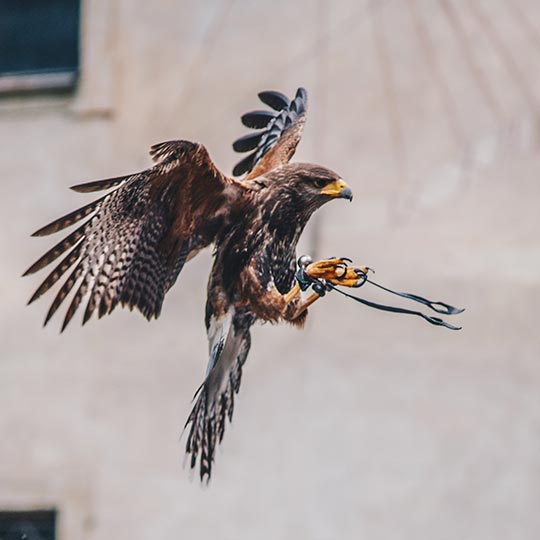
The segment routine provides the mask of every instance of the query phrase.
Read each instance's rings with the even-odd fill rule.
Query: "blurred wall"
[[[540,342],[535,320],[540,299],[539,185],[540,4],[532,0],[442,0],[249,2],[240,0],[87,2],[82,6],[82,79],[74,97],[16,97],[0,99],[1,224],[0,459],[0,508],[56,507],[60,510],[59,540],[122,538],[202,538],[537,539],[540,534]],[[230,143],[244,132],[238,116],[257,107],[256,91],[275,88],[290,94],[301,84],[310,92],[309,121],[296,158],[322,163],[340,172],[356,192],[353,205],[337,201],[322,210],[301,247],[320,256],[346,255],[375,268],[380,283],[466,307],[460,333],[427,325],[420,319],[377,312],[331,294],[314,307],[306,331],[267,326],[256,329],[232,426],[228,427],[209,488],[201,488],[182,467],[184,440],[178,441],[194,392],[204,378],[207,348],[202,316],[210,252],[191,262],[167,298],[159,321],[149,324],[138,315],[118,310],[105,320],[59,333],[59,320],[41,329],[50,295],[28,309],[24,303],[44,276],[18,277],[54,241],[27,237],[38,227],[90,199],[66,189],[74,183],[137,171],[149,165],[146,148],[164,139],[183,138],[204,142],[220,169],[229,172],[236,159]]]

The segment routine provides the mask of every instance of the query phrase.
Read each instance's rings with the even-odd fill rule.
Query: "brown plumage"
[[[171,141],[154,145],[150,152],[155,165],[137,174],[78,185],[71,188],[82,193],[109,190],[106,195],[38,230],[34,236],[53,234],[77,223],[82,223],[31,266],[24,275],[40,270],[63,255],[62,259],[29,300],[34,301],[67,275],[48,311],[46,324],[73,291],[62,325],[63,331],[85,299],[83,325],[97,312],[98,317],[111,313],[118,304],[137,309],[148,319],[159,316],[165,294],[174,283],[186,262],[204,248],[214,243],[214,262],[209,282],[206,315],[210,357],[207,373],[188,421],[187,451],[193,468],[199,462],[201,479],[210,477],[216,444],[222,440],[226,418],[232,419],[235,394],[239,388],[243,366],[250,347],[250,327],[257,321],[287,321],[300,326],[305,322],[307,304],[295,288],[296,245],[304,227],[314,211],[332,198],[352,198],[351,192],[336,173],[318,165],[289,162],[301,137],[307,105],[307,93],[300,88],[292,101],[278,92],[263,92],[258,96],[275,111],[256,111],[242,116],[243,124],[260,131],[237,140],[233,146],[237,151],[253,151],[234,168],[234,175],[246,174],[242,180],[231,179],[217,170],[203,145],[186,141]]]

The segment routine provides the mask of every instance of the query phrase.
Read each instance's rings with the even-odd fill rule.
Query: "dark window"
[[[79,65],[79,19],[80,11],[79,0],[0,0],[0,90],[9,90],[11,85],[13,90],[29,89],[37,89],[45,87],[68,87],[74,85]],[[33,81],[34,86],[23,81]],[[18,77],[20,84],[15,84]]]
[[[55,540],[56,536],[56,510],[37,510],[35,511],[0,511],[0,540]]]

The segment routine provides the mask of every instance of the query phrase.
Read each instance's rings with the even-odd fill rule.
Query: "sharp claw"
[[[362,275],[366,274],[366,275],[370,272],[375,273],[375,272],[372,268],[365,266],[367,267],[358,267],[354,269],[355,273],[358,275]]]
[[[347,266],[345,265],[340,265],[336,266],[336,279],[341,280],[345,278],[347,274]],[[337,275],[337,270],[340,269],[342,270],[342,274],[341,275]]]
[[[366,282],[368,278],[367,273],[362,270],[356,267],[355,272],[360,278],[358,282],[354,285],[353,284],[353,288],[358,288],[362,286]]]

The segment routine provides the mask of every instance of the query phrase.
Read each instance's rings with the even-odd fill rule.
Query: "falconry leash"
[[[324,279],[311,277],[306,271],[307,266],[312,262],[311,256],[303,255],[298,260],[298,271],[296,275],[296,279],[302,291],[305,291],[311,287],[313,291],[323,297],[328,291],[334,291],[348,298],[373,308],[384,311],[414,315],[421,317],[431,324],[438,326],[443,326],[452,330],[460,330],[462,327],[455,326],[445,321],[441,318],[427,315],[422,312],[399,307],[376,303],[345,292],[329,281]],[[359,282],[352,287],[359,288],[363,286],[367,283],[392,294],[417,302],[426,306],[437,313],[445,315],[453,315],[461,313],[465,310],[457,308],[441,301],[431,301],[415,294],[395,291],[379,284],[368,278],[368,273],[356,267],[355,271],[360,278]],[[347,272],[347,262],[353,262],[348,258],[341,258],[343,273],[337,277],[338,282],[340,277],[344,278]]]

